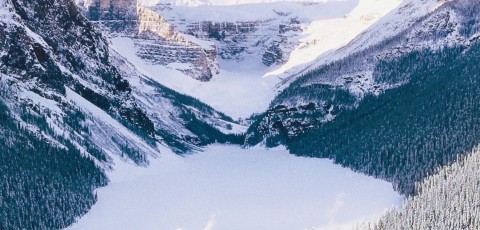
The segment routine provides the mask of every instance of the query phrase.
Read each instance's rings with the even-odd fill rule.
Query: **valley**
[[[480,224],[478,148],[480,141],[480,75],[480,4],[472,0],[0,0],[0,167],[0,229],[203,229],[208,230],[239,229],[358,229],[362,230],[419,229],[477,229]]]
[[[156,81],[181,93],[192,96],[235,119],[245,119],[252,115],[264,112],[275,97],[286,85],[282,83],[286,78],[294,74],[307,64],[313,62],[319,57],[341,47],[400,4],[399,0],[350,0],[348,1],[237,1],[181,2],[148,1],[137,7],[137,13],[133,16],[139,25],[135,26],[128,19],[123,23],[114,18],[100,18],[98,22],[104,32],[110,39],[112,48],[128,60],[145,75]]]

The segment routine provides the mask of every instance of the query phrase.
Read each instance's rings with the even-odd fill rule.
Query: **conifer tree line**
[[[2,80],[0,84],[0,205],[0,229],[60,229],[71,225],[77,217],[86,213],[97,199],[94,190],[99,187],[106,185],[108,180],[103,171],[89,158],[70,142],[61,136],[55,135],[44,116],[36,113],[23,104],[13,111],[4,103],[12,99],[12,92]],[[73,128],[86,129],[77,123],[83,117],[77,114],[76,118],[71,117],[77,113],[72,113],[68,121]],[[98,160],[104,159],[103,153],[90,145],[89,150],[100,158]],[[36,131],[27,128],[31,126],[35,127]]]
[[[456,163],[442,168],[434,175],[427,178],[417,186],[418,195],[407,199],[404,207],[400,210],[393,210],[388,212],[376,222],[372,223],[365,223],[356,227],[357,230],[380,230],[403,229],[431,229],[440,230],[463,229],[480,229],[480,149],[477,145],[474,150],[465,157],[460,158]]]

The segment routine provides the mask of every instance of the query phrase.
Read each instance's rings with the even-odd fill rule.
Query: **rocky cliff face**
[[[189,34],[201,39],[215,42],[219,57],[225,60],[230,60],[243,61],[249,58],[257,59],[261,56],[261,61],[265,66],[279,65],[284,64],[287,60],[291,51],[298,45],[295,38],[303,31],[299,21],[292,19],[284,23],[279,23],[274,20],[260,21],[230,22],[218,22],[206,21],[190,22],[186,27],[184,33]]]
[[[92,1],[84,2],[78,1],[77,4],[84,10],[87,17],[96,23],[106,35],[111,37],[122,36],[131,38],[135,43],[135,54],[149,64],[167,66],[170,68],[178,70],[192,77],[201,81],[209,81],[218,71],[218,66],[216,62],[216,52],[214,44],[209,44],[205,42],[199,42],[180,33],[163,17],[155,11],[133,0],[127,0],[123,1]]]
[[[218,7],[204,8],[203,10],[214,14],[225,15],[225,19],[219,19],[215,18],[210,20],[208,16],[190,17],[183,17],[182,12],[188,10],[183,7],[167,4],[161,4],[152,7],[153,10],[159,14],[164,16],[169,23],[175,26],[176,30],[184,34],[190,35],[202,40],[214,43],[218,57],[224,60],[233,60],[239,62],[252,59],[267,66],[278,65],[284,64],[288,59],[290,52],[299,45],[298,40],[299,37],[305,27],[302,23],[306,23],[299,20],[296,15],[290,15],[291,13],[276,12],[273,16],[267,17],[235,18],[238,13],[234,13],[231,19],[222,7]],[[191,8],[194,15],[197,9]],[[245,9],[237,9],[241,11]]]
[[[218,73],[218,67],[216,61],[216,49],[215,44],[198,41],[193,38],[189,38],[176,30],[174,26],[168,22],[157,12],[147,7],[137,4],[138,30],[138,36],[136,40],[137,52],[138,56],[149,63],[157,65],[169,65],[179,63],[187,66],[183,68],[175,68],[190,76],[202,81],[207,81],[211,79],[214,74]]]
[[[131,88],[127,81],[123,79],[120,73],[110,63],[108,46],[101,34],[96,32],[92,24],[85,20],[72,2],[66,1],[61,4],[53,1],[44,4],[37,1],[11,1],[15,11],[13,18],[17,21],[21,21],[24,25],[13,24],[9,26],[9,30],[4,30],[4,50],[2,72],[11,76],[17,76],[18,84],[24,84],[26,78],[39,83],[27,85],[28,89],[34,91],[41,96],[53,100],[62,98],[65,94],[65,87],[70,88],[93,104],[115,117],[140,128],[153,136],[154,130],[153,124],[139,108],[131,95]]]

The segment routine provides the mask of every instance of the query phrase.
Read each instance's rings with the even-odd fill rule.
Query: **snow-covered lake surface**
[[[258,230],[273,229],[277,230],[314,229],[350,229],[352,225],[366,219],[377,218],[386,209],[401,205],[402,199],[392,188],[391,184],[357,173],[334,164],[330,160],[301,158],[289,154],[286,150],[277,148],[268,150],[261,148],[243,149],[233,146],[215,145],[207,148],[206,152],[180,157],[163,148],[160,158],[152,160],[149,168],[140,168],[117,159],[115,170],[109,173],[111,184],[98,190],[98,202],[91,211],[69,229],[102,229],[187,230]]]

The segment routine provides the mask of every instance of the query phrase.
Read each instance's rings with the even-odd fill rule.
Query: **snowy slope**
[[[172,144],[170,139],[180,142],[180,146],[185,145],[192,147],[203,145],[214,142],[225,142],[218,139],[227,134],[240,134],[246,132],[246,127],[235,122],[228,117],[205,104],[193,98],[181,94],[160,84],[153,78],[142,73],[149,73],[144,70],[149,68],[149,66],[136,66],[132,64],[136,60],[134,55],[129,59],[125,59],[112,48],[110,54],[112,64],[116,66],[125,77],[132,87],[133,95],[137,100],[140,106],[148,115],[154,123],[157,130],[157,134],[161,140],[165,142],[173,148],[179,147]],[[194,128],[200,124],[204,124],[216,129],[217,134],[212,134],[206,127],[200,128]],[[122,44],[123,50],[130,44],[128,39],[121,40],[115,40]],[[190,77],[186,80],[194,81]]]
[[[279,149],[266,150],[261,148],[243,149],[237,147],[214,145],[202,153],[181,157],[164,150],[160,159],[153,160],[150,169],[140,169],[120,161],[116,162],[115,171],[110,173],[111,186],[97,190],[99,201],[90,212],[69,229],[181,229],[188,230],[207,229],[211,230],[276,229],[280,230],[309,229],[348,229],[355,221],[377,218],[384,210],[401,204],[402,198],[394,191],[389,183],[374,179],[335,165],[328,160],[301,158],[290,155],[287,150]]]
[[[400,34],[412,26],[418,21],[444,4],[447,0],[424,0],[420,1],[414,0],[406,0],[404,1],[397,1],[397,7],[387,14],[382,17],[370,27],[364,31],[352,37],[347,41],[337,50],[332,50],[329,52],[323,52],[307,62],[301,63],[295,66],[285,73],[276,73],[285,79],[279,87],[285,88],[302,74],[315,69],[332,62],[340,60],[353,54],[358,53],[388,40]],[[361,7],[369,8],[373,5],[379,6],[371,1],[370,4],[365,4]],[[361,19],[366,16],[360,16]]]
[[[118,144],[104,140],[123,139],[135,130],[143,132],[148,130],[150,122],[143,112],[139,110],[138,106],[130,93],[130,87],[114,67],[110,64],[108,56],[108,47],[104,38],[73,8],[72,12],[66,14],[68,7],[76,7],[73,3],[57,5],[55,1],[46,1],[40,2],[16,1],[14,5],[8,0],[1,17],[2,31],[7,35],[2,38],[3,47],[1,51],[2,61],[1,67],[2,81],[11,87],[11,95],[14,99],[8,101],[7,106],[18,113],[16,107],[35,113],[41,117],[46,115],[48,124],[53,130],[52,139],[56,139],[55,135],[62,136],[67,139],[86,155],[90,156],[92,148],[102,149],[106,153],[117,152],[120,148]],[[85,108],[79,108],[78,101],[72,101],[67,98],[67,90],[75,93],[93,108],[106,114],[111,119],[123,124],[123,131],[119,133],[103,126],[103,132],[98,132],[89,137],[88,128],[95,130],[106,124],[97,120],[94,113],[84,117]],[[121,144],[134,148],[147,149],[141,146],[145,144],[140,138],[137,142],[129,141]],[[91,158],[108,164],[108,157],[102,160],[95,158],[99,155]],[[46,8],[47,4],[55,4],[56,7]],[[143,154],[152,154],[154,151],[144,151]],[[28,122],[19,117],[19,122]],[[129,122],[129,128],[124,127]]]
[[[363,34],[374,29],[369,27],[385,20],[387,13],[397,8],[403,2],[400,0],[394,1],[372,0],[360,0],[352,11],[347,14],[342,18],[337,18],[326,20],[316,20],[309,24],[300,41],[300,46],[292,52],[287,63],[274,71],[267,73],[266,76],[274,76],[282,79],[297,75],[299,71],[306,71],[305,66],[309,66],[309,68],[313,68],[312,63],[318,64],[327,61],[323,60],[323,56],[332,56],[334,53],[337,60],[348,55],[360,47],[356,47],[346,51],[343,47],[355,39],[363,39],[368,40],[372,44],[384,38],[380,36],[371,36],[367,39]],[[410,20],[412,16],[402,18],[404,20]],[[420,14],[423,12],[415,12]]]
[[[112,47],[146,75],[158,82],[185,94],[195,97],[234,118],[246,118],[253,114],[265,111],[277,92],[276,85],[296,71],[289,71],[298,66],[311,61],[321,55],[344,45],[383,16],[400,4],[399,0],[350,0],[346,1],[140,1],[144,6],[158,13],[159,21],[142,21],[146,28],[156,28],[156,34],[160,31],[173,30],[189,41],[208,49],[215,48],[218,71],[209,81],[200,82],[191,78],[190,69],[195,69],[198,64],[206,61],[185,62],[180,54],[182,50],[177,43],[173,45],[168,43],[152,46],[155,36],[151,33],[136,35],[137,31],[126,30],[122,31],[115,27],[113,33],[108,33]],[[178,53],[178,61],[164,63],[165,58],[158,53]],[[142,20],[151,20],[152,11],[148,16],[137,16]],[[147,49],[156,54],[149,56],[145,54]],[[168,27],[153,27],[152,24],[159,25],[163,24]],[[105,26],[108,20],[100,23]],[[213,37],[216,33],[221,37]]]
[[[304,64],[296,65],[286,72],[277,76],[284,78],[278,86],[281,93],[276,96],[262,121],[259,121],[259,128],[255,128],[257,133],[265,132],[266,137],[273,133],[276,135],[278,130],[274,127],[280,124],[272,124],[279,119],[289,136],[295,136],[321,124],[332,120],[344,111],[353,109],[368,95],[379,95],[387,90],[398,87],[408,82],[410,78],[409,72],[414,70],[415,64],[405,69],[404,74],[398,74],[394,77],[389,75],[388,68],[381,66],[385,61],[392,62],[413,53],[428,50],[441,50],[446,47],[463,46],[467,47],[478,39],[478,34],[470,34],[475,28],[469,28],[469,20],[475,17],[465,13],[456,1],[443,1],[431,0],[419,1],[407,0],[394,10],[340,49],[328,52],[310,62]],[[383,76],[390,76],[386,80]]]

